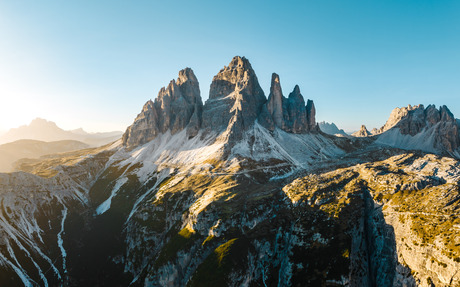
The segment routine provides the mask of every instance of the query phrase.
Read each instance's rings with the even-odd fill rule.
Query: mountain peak
[[[224,67],[218,74],[214,76],[210,87],[209,98],[206,102],[203,111],[203,127],[207,130],[219,133],[224,141],[234,141],[242,138],[242,133],[254,124],[261,110],[262,106],[266,101],[265,95],[259,84],[257,77],[248,60],[244,57],[236,56],[231,61],[228,67]]]
[[[352,136],[357,137],[368,137],[372,135],[368,130],[365,125],[361,125],[361,126],[360,130],[352,134]]]
[[[229,68],[237,67],[247,69],[251,69],[252,71],[252,67],[248,59],[243,56],[244,57],[238,56],[234,56],[229,64]]]
[[[162,133],[165,133],[169,131],[173,134],[178,132],[188,127],[190,136],[196,135],[198,129],[201,124],[202,103],[198,81],[191,68],[186,68],[178,72],[178,80],[171,80],[167,87],[161,88],[155,101],[149,100],[144,106],[141,112],[136,118],[133,124],[127,129],[122,138],[124,145],[128,147],[134,147],[145,143],[153,139]]]
[[[49,127],[58,128],[58,127],[55,122],[46,120],[46,119],[41,118],[37,117],[30,122],[29,126],[32,127]]]
[[[177,80],[172,80],[166,88],[162,88],[154,102],[147,102],[133,124],[128,128],[123,137],[124,146],[133,147],[143,144],[168,131],[174,134],[185,128],[190,137],[197,135],[200,129],[220,135],[221,139],[227,142],[235,141],[241,139],[243,132],[249,129],[259,119],[264,126],[271,130],[277,127],[291,133],[305,133],[311,131],[316,131],[315,110],[313,102],[309,100],[306,105],[303,97],[300,92],[300,88],[296,85],[287,99],[283,96],[279,77],[275,72],[272,76],[272,83],[268,101],[259,83],[256,75],[248,59],[240,56],[236,56],[213,77],[209,92],[209,97],[204,106],[201,101],[199,85],[192,69],[186,68],[180,71]]]
[[[383,127],[377,131],[381,135],[378,140],[380,143],[390,143],[395,146],[403,148],[415,148],[430,152],[443,153],[455,153],[460,146],[459,127],[455,118],[448,108],[444,105],[437,109],[435,105],[430,105],[425,108],[421,105],[411,106],[393,109],[389,119]]]
[[[259,117],[259,121],[266,129],[273,130],[277,127],[287,132],[296,133],[306,133],[312,131],[317,131],[315,116],[315,108],[312,100],[307,100],[307,106],[298,86],[297,84],[287,98],[283,96],[278,74],[274,73],[273,72],[271,84],[270,93],[268,100],[262,109],[261,115]]]

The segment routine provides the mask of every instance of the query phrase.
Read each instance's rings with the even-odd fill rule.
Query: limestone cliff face
[[[229,141],[240,139],[243,132],[253,125],[261,110],[262,106],[266,100],[264,93],[260,86],[256,75],[250,63],[246,58],[237,56],[233,58],[228,67],[225,67],[214,77],[210,87],[209,98],[205,104],[203,114],[203,128],[207,130],[219,133],[223,133],[223,137]]]
[[[359,131],[356,132],[352,134],[352,136],[357,137],[368,137],[372,135],[371,132],[368,131],[365,125],[362,125]]]
[[[313,131],[318,131],[315,118],[315,107],[312,100],[308,100],[306,105],[297,85],[287,99],[283,96],[278,74],[273,74],[271,87],[268,102],[260,86],[256,75],[249,61],[243,57],[235,56],[228,66],[223,68],[213,79],[210,87],[209,98],[203,107],[198,81],[190,67],[180,71],[178,79],[171,81],[167,87],[161,89],[155,101],[148,101],[133,123],[127,130],[123,136],[123,145],[130,148],[144,144],[169,131],[174,134],[186,128],[188,137],[195,137],[200,130],[218,135],[220,140],[227,142],[235,142],[243,138],[243,133],[252,127],[257,119],[266,128],[273,130],[277,127],[289,133],[307,133]]]
[[[270,130],[274,130],[277,127],[287,132],[294,133],[306,133],[312,131],[317,131],[315,116],[316,113],[313,101],[308,100],[306,105],[303,97],[300,92],[300,88],[296,85],[293,91],[290,93],[288,98],[283,97],[279,76],[273,72],[272,77],[270,92],[267,103],[265,104],[259,117],[259,122],[265,127]]]
[[[398,130],[401,135],[405,135],[416,138],[426,133],[423,141],[427,142],[435,150],[443,152],[455,153],[460,146],[459,127],[456,119],[446,106],[441,106],[438,110],[434,105],[430,105],[425,109],[423,105],[413,106],[393,109],[389,119],[385,125],[378,130],[378,134],[382,134],[382,140],[389,136],[384,134],[391,134],[394,130]]]
[[[144,106],[141,112],[136,118],[134,122],[126,131],[122,138],[124,146],[131,147],[141,145],[168,131],[174,134],[182,130],[187,127],[187,131],[190,136],[196,135],[201,124],[202,116],[202,102],[200,94],[199,84],[191,68],[187,68],[179,72],[179,76],[177,80],[172,80],[166,88],[162,88],[154,102],[150,100]]]

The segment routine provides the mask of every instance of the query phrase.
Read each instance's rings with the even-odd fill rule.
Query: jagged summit
[[[372,133],[368,131],[368,130],[365,125],[362,125],[359,131],[356,132],[352,134],[352,136],[357,137],[367,137],[372,135]]]
[[[293,133],[306,133],[310,131],[317,131],[315,117],[315,108],[312,101],[308,100],[306,105],[303,97],[300,92],[300,88],[297,84],[287,98],[284,97],[282,91],[279,76],[273,72],[269,97],[267,102],[264,106],[261,114],[259,118],[260,123],[269,130],[273,130],[277,127],[285,131]]]
[[[251,65],[247,59],[243,57],[235,56],[228,66],[221,70],[214,77],[210,87],[209,98],[205,104],[203,112],[203,129],[221,134],[224,140],[231,141],[241,139],[243,132],[253,125],[260,112],[262,106],[266,100],[264,93],[260,86],[256,75]]]
[[[278,74],[273,74],[271,90],[268,101],[259,83],[257,77],[249,61],[244,57],[237,56],[214,76],[210,87],[209,98],[203,106],[201,99],[198,81],[190,67],[180,71],[178,79],[171,81],[167,87],[161,89],[155,101],[148,101],[133,123],[127,130],[123,136],[123,142],[124,146],[131,148],[141,145],[168,131],[174,134],[186,128],[189,137],[195,137],[200,130],[218,135],[219,140],[230,143],[242,139],[244,132],[250,129],[258,121],[266,128],[273,131],[276,127],[290,133],[306,133],[318,130],[315,119],[315,108],[312,100],[308,100],[306,104],[297,84],[287,99],[283,96]]]
[[[396,147],[419,149],[430,152],[442,153],[446,152],[458,156],[458,150],[460,146],[459,129],[457,121],[448,108],[444,105],[437,109],[434,105],[430,105],[425,108],[421,105],[412,106],[398,108],[393,110],[387,123],[378,130],[379,136],[378,142],[389,144]]]
[[[136,118],[133,124],[125,132],[122,139],[125,146],[130,147],[141,145],[153,139],[161,133],[165,133],[169,131],[173,134],[187,127],[191,136],[195,136],[201,124],[202,105],[203,106],[200,94],[199,84],[191,68],[187,68],[180,71],[177,80],[172,80],[167,87],[161,88],[155,101],[149,100],[144,106],[141,112]]]
[[[321,122],[319,122],[318,125],[321,131],[327,134],[339,136],[343,137],[344,135],[345,137],[349,136],[343,129],[339,129],[336,125],[335,123],[330,123],[323,121]]]

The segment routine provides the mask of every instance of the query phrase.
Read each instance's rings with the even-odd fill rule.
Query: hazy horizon
[[[283,3],[265,1],[218,3],[208,1],[163,3],[140,1],[135,5],[123,2],[101,1],[57,2],[49,1],[23,1],[19,2],[0,2],[0,64],[0,93],[2,100],[0,107],[0,133],[30,123],[32,119],[39,117],[54,122],[65,131],[81,128],[88,132],[124,131],[133,121],[147,100],[154,99],[161,88],[177,77],[178,70],[191,66],[198,78],[203,102],[207,99],[212,77],[236,55],[247,57],[255,70],[262,88],[268,98],[272,71],[278,73],[285,97],[298,84],[304,97],[314,101],[317,112],[317,121],[331,122],[348,132],[356,130],[364,123],[369,130],[383,125],[395,107],[423,104],[447,105],[456,117],[460,117],[459,51],[460,45],[460,20],[457,16],[460,11],[460,3],[451,1],[386,1],[382,3],[363,1],[294,1]]]

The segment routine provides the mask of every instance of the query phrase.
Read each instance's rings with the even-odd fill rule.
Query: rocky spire
[[[270,92],[267,103],[267,109],[273,120],[275,125],[281,128],[285,129],[285,124],[284,119],[286,112],[285,107],[282,105],[285,104],[285,99],[282,92],[279,76],[275,73],[273,73],[272,76]]]
[[[286,127],[287,125],[286,131],[294,133],[303,133],[308,132],[309,128],[307,120],[307,114],[305,102],[303,97],[300,92],[300,88],[297,84],[289,95],[287,102],[287,107],[288,117],[286,123]]]
[[[317,131],[315,116],[315,108],[312,100],[308,100],[306,105],[303,97],[300,92],[300,89],[298,85],[295,86],[293,91],[290,93],[288,98],[285,98],[282,93],[279,76],[273,72],[270,93],[267,103],[265,104],[259,117],[259,122],[265,127],[270,130],[274,130],[275,126],[287,132],[296,133],[306,133],[310,131]]]
[[[205,104],[203,112],[203,127],[214,132],[221,133],[224,138],[230,141],[240,139],[243,132],[253,125],[261,110],[266,98],[255,74],[247,58],[237,56],[233,58],[228,67],[225,67],[214,77],[210,87],[209,98]]]
[[[372,135],[367,129],[365,125],[362,125],[359,131],[356,132],[352,134],[352,136],[357,137],[368,137]]]
[[[161,88],[155,101],[148,101],[144,106],[141,112],[137,117],[134,122],[126,131],[122,138],[124,145],[128,147],[134,147],[145,143],[153,139],[161,133],[165,133],[169,131],[173,134],[178,132],[187,127],[187,132],[189,136],[196,136],[201,124],[202,102],[198,82],[191,68],[187,68],[179,72],[179,76],[177,80],[172,80],[166,88]]]
[[[319,127],[317,125],[315,117],[316,117],[316,110],[314,104],[312,100],[307,100],[306,110],[307,114],[307,119],[308,127],[310,131],[318,131],[319,129]]]

